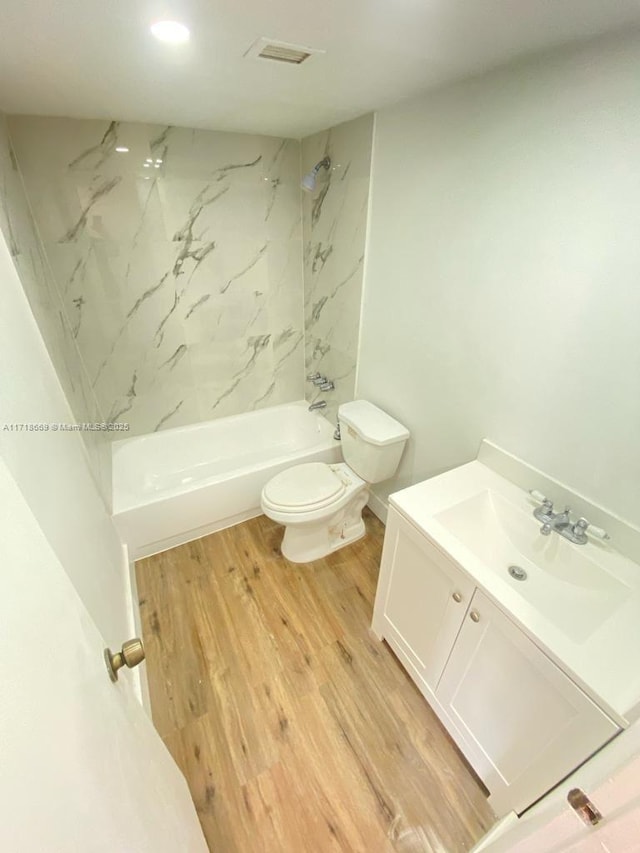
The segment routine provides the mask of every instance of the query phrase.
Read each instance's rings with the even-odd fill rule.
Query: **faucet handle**
[[[534,489],[529,491],[530,496],[537,502],[541,504],[543,509],[549,511],[549,512],[553,510],[553,501],[547,497],[537,490]]]
[[[538,490],[533,489],[529,491],[530,496],[536,501],[540,503],[546,503],[550,500],[545,496]]]
[[[320,378],[321,374],[318,372],[317,372],[307,375],[307,380],[310,381],[314,381]]]
[[[529,493],[534,500],[540,504],[533,511],[533,517],[544,523],[541,529],[542,535],[548,535],[551,531],[550,523],[556,518],[553,507],[553,501],[545,496],[541,493],[533,489]]]
[[[327,381],[326,377],[322,377],[319,373],[315,378],[310,381],[312,381],[314,385],[319,386],[325,384]]]
[[[591,524],[586,518],[580,518],[573,528],[583,531],[586,534],[603,541],[610,539],[609,534],[604,529]]]

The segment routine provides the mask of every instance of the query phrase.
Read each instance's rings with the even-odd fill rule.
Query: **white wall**
[[[380,405],[409,426],[413,438],[396,480],[379,488],[380,495],[474,458],[484,436],[629,520],[640,520],[640,38],[598,42],[577,51],[550,54],[379,112],[374,141],[371,217],[366,272],[358,394]]]
[[[75,422],[32,314],[5,241],[0,234],[0,281],[2,293],[2,309],[0,313],[0,363],[3,367],[0,385],[0,453],[49,542],[106,641],[112,646],[119,646],[128,636],[131,615],[127,603],[126,572],[121,545],[89,470],[81,436],[74,432],[32,432],[11,430],[10,424]],[[38,630],[38,625],[25,625],[25,630]]]

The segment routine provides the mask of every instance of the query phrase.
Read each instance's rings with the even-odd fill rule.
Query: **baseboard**
[[[386,526],[388,511],[388,504],[372,492],[369,493],[368,507],[378,519]]]
[[[514,812],[510,812],[498,821],[478,843],[472,848],[471,853],[481,853],[481,851],[490,851],[494,843],[501,837],[511,828],[518,823],[518,817]]]
[[[137,560],[155,555],[219,531],[233,526],[263,514],[261,508],[257,507],[230,517],[180,533],[162,540],[146,544],[137,548],[133,556]]]

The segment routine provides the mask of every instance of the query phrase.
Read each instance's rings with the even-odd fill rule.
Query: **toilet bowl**
[[[338,414],[342,435],[342,448],[345,462],[334,464],[308,463],[292,467],[278,474],[267,483],[262,492],[261,505],[264,514],[285,527],[281,550],[284,556],[292,562],[302,563],[321,558],[363,537],[366,531],[361,513],[368,500],[370,484],[386,479],[395,473],[409,433],[403,426],[381,410],[366,401],[356,401],[340,406]]]
[[[360,514],[368,499],[368,487],[366,482],[359,477],[344,463],[333,464],[307,463],[289,469],[275,476],[264,488],[261,501],[263,512],[271,519],[284,525],[285,532],[280,549],[286,558],[294,562],[306,562],[323,557],[340,547],[361,538],[366,531]]]

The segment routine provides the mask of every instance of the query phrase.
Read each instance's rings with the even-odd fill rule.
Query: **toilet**
[[[396,471],[409,434],[405,427],[376,406],[364,399],[340,405],[338,412],[344,462],[335,464],[309,463],[294,466],[274,476],[262,489],[261,504],[263,514],[286,527],[280,551],[291,562],[303,563],[321,558],[355,541],[366,534],[362,511],[368,500],[370,485],[390,478]]]

